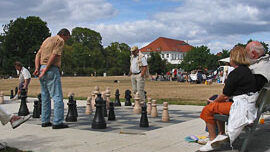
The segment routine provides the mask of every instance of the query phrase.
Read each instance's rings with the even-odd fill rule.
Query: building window
[[[164,54],[161,54],[162,60],[164,58]]]
[[[169,54],[166,54],[166,58],[169,58]]]

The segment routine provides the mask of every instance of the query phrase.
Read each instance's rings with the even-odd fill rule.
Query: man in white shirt
[[[145,78],[146,78],[148,74],[147,67],[147,61],[145,57],[139,50],[137,46],[133,46],[131,49],[131,54],[132,52],[130,63],[131,63],[130,67],[130,71],[132,86],[133,93],[136,94],[136,92],[138,92],[140,96],[142,102],[146,101],[145,100],[144,85],[145,87]]]
[[[13,98],[14,100],[18,99],[18,95],[19,96],[22,89],[25,89],[27,94],[28,91],[28,87],[30,83],[31,79],[31,75],[29,71],[24,67],[22,66],[21,62],[16,61],[14,64],[15,68],[16,69],[18,74],[19,74],[19,87],[18,87],[19,89],[17,95]]]

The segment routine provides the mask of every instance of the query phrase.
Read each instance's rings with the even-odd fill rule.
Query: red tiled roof
[[[168,51],[183,52],[187,52],[191,50],[193,46],[190,45],[183,41],[179,40],[172,39],[161,37],[159,37],[159,38],[152,42],[148,45],[140,49],[141,52],[153,52]]]

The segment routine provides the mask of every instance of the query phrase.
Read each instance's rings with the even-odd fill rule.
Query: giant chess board
[[[128,133],[142,133],[148,131],[165,127],[171,125],[184,122],[192,119],[199,118],[199,116],[200,112],[177,110],[169,110],[170,120],[169,122],[163,122],[161,121],[162,113],[162,105],[158,105],[158,117],[152,118],[151,115],[148,115],[149,127],[145,128],[143,128],[139,127],[140,119],[141,115],[139,114],[134,114],[133,111],[133,107],[129,106],[127,106],[115,107],[115,111],[116,119],[115,121],[108,121],[108,117],[105,117],[106,122],[107,124],[107,128],[105,129],[92,129],[91,127],[92,121],[94,117],[94,112],[90,115],[86,115],[85,112],[85,106],[78,106],[77,108],[78,114],[78,118],[77,122],[64,122],[68,124],[70,128],[75,129],[94,131],[121,133],[119,132]],[[41,125],[41,120],[38,118],[33,118],[27,122],[32,124]],[[65,118],[67,114],[67,109],[65,109]],[[53,116],[53,109],[52,111],[52,118]]]

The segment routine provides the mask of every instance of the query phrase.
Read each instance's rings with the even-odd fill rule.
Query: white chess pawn
[[[152,105],[152,101],[150,100],[153,100],[149,97],[148,96],[147,109],[147,114],[150,115],[151,115]]]
[[[141,108],[140,101],[140,97],[138,92],[137,92],[134,99],[135,100],[135,104],[133,110],[134,113],[136,114],[140,114],[142,109]]]
[[[4,94],[1,90],[0,95],[0,104],[4,104]]]
[[[168,122],[169,120],[168,106],[168,102],[163,102],[163,107],[162,120],[164,122]]]
[[[158,117],[157,107],[156,100],[152,100],[152,105],[151,116],[154,117]]]
[[[111,92],[109,87],[107,87],[105,97],[106,95],[106,108],[109,109],[109,105],[110,101]]]
[[[92,113],[92,109],[91,105],[92,107],[91,102],[91,97],[88,97],[87,100],[86,110],[85,113],[86,115],[90,115]]]
[[[91,96],[91,104],[92,110],[95,110],[96,109],[95,104],[96,94],[93,92]]]

